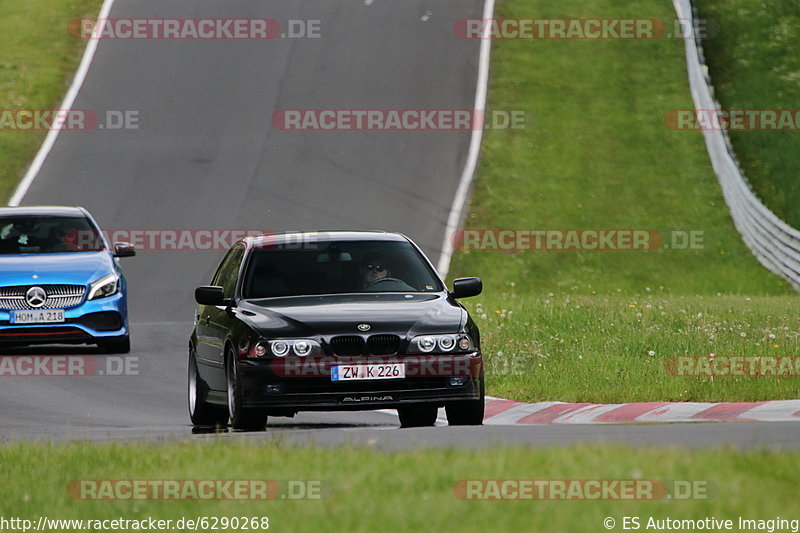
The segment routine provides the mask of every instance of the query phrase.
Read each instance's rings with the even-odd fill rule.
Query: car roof
[[[274,245],[302,242],[330,242],[353,241],[382,241],[409,242],[408,238],[402,234],[382,231],[326,230],[314,230],[316,231],[293,232],[286,232],[253,236],[250,236],[243,239],[248,245],[257,245],[262,243],[266,243]]]
[[[0,216],[64,216],[85,217],[86,214],[82,207],[66,206],[25,206],[21,207],[0,207]]]

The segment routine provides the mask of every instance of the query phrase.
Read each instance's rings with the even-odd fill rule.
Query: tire
[[[99,342],[98,346],[103,353],[110,354],[125,354],[130,352],[131,346],[129,336],[123,336],[110,341]]]
[[[191,422],[196,426],[213,426],[222,428],[226,428],[228,423],[228,412],[225,408],[215,405],[207,403],[208,386],[202,379],[199,374],[197,368],[196,356],[193,347],[190,346],[189,352],[187,393],[188,391],[188,406]]]
[[[421,427],[429,427],[434,425],[436,421],[438,412],[438,407],[434,405],[418,405],[403,407],[398,408],[398,414],[402,428]]]
[[[483,424],[485,401],[484,378],[482,375],[479,382],[480,394],[480,398],[476,400],[469,400],[451,403],[445,406],[446,413],[449,426],[477,426]]]
[[[226,352],[226,377],[228,392],[228,415],[232,429],[243,431],[259,431],[264,430],[267,422],[267,414],[262,411],[251,409],[247,409],[243,407],[241,385],[238,372],[238,366],[235,355],[228,349]]]

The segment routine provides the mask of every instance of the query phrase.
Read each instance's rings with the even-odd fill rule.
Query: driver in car
[[[415,289],[404,281],[398,278],[392,277],[392,271],[383,255],[377,252],[373,252],[366,255],[363,259],[360,266],[359,271],[362,283],[362,290],[366,291],[375,292],[385,291],[390,292],[397,292],[414,291]]]
[[[382,255],[377,253],[372,253],[366,255],[362,261],[359,270],[360,275],[362,282],[362,289],[365,289],[371,285],[379,279],[391,277],[391,271]]]

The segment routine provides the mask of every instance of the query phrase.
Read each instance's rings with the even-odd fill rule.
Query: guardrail
[[[703,129],[704,137],[713,168],[718,177],[726,203],[729,207],[735,226],[742,236],[743,240],[757,258],[766,268],[788,280],[796,289],[800,290],[800,231],[788,225],[764,205],[753,192],[742,170],[726,130]],[[721,109],[715,97],[699,36],[693,31],[684,37],[690,87],[695,106],[697,110]],[[696,10],[692,0],[672,0],[679,20],[691,21],[691,27],[696,28]]]

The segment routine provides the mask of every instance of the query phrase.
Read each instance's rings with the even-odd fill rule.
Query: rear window
[[[0,218],[0,255],[17,254],[62,253],[99,251],[105,248],[101,237],[97,230],[86,217],[47,216],[5,216]]]
[[[321,294],[391,292],[434,292],[444,290],[434,272],[418,251],[408,242],[374,241],[344,241],[340,242],[316,244],[312,250],[263,249],[252,251],[245,274],[242,292],[244,298],[259,298]]]

